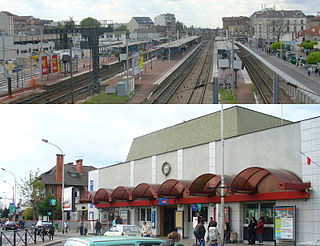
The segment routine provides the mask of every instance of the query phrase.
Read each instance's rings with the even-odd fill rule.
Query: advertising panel
[[[140,54],[140,71],[143,71],[144,67],[144,61],[143,54]]]
[[[129,211],[127,210],[121,210],[120,213],[121,223],[124,224],[129,224],[129,220],[128,222],[129,216]]]
[[[295,206],[277,206],[274,208],[275,224],[275,239],[286,240],[295,240]]]
[[[140,71],[140,58],[139,53],[133,53],[132,58],[132,66],[133,74],[134,76],[138,74]]]
[[[42,56],[41,63],[41,69],[42,75],[44,75],[48,74],[48,67],[47,56]]]
[[[68,187],[70,188],[65,188],[64,191],[64,210],[67,211],[71,211],[73,206],[73,195],[72,197],[73,192],[71,191],[73,191],[73,187]]]
[[[53,55],[52,58],[53,69],[53,73],[59,72],[58,71],[58,59],[57,55]]]

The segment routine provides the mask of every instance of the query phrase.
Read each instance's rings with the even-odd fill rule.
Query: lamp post
[[[13,175],[13,176],[15,180],[14,187],[13,202],[15,205],[16,201],[16,178],[14,174],[10,171],[4,168],[1,168],[1,170],[6,171],[12,175]],[[3,181],[7,183],[9,182]]]
[[[62,188],[61,201],[62,219],[62,232],[64,235],[64,163],[62,163]],[[61,148],[58,146],[52,143],[45,139],[42,139],[43,142],[54,146],[60,150],[62,156],[63,158],[64,154]]]

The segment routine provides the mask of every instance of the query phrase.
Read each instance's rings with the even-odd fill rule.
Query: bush
[[[314,52],[310,53],[307,57],[307,63],[310,64],[318,64],[316,63],[320,62],[320,51],[316,52]]]
[[[308,49],[312,49],[315,47],[313,46],[318,44],[318,42],[316,41],[311,42],[310,40],[308,40],[304,41],[301,45],[303,48]]]
[[[276,50],[280,49],[280,42],[274,42],[271,47],[272,50]],[[283,50],[284,48],[284,43],[282,42],[281,42]]]

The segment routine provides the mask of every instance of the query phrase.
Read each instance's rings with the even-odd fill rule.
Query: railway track
[[[13,103],[22,104],[33,104],[56,103],[72,103],[72,96],[74,102],[78,100],[86,97],[92,93],[93,89],[92,72],[87,72],[87,73],[80,75],[74,77],[71,85],[71,79],[69,78],[61,82],[51,85],[44,86],[45,91],[41,93],[16,101]],[[117,63],[100,70],[100,78],[107,79],[117,74],[122,71],[123,65],[122,63]],[[81,93],[84,95],[80,98]]]
[[[264,71],[262,67],[259,66],[259,61],[248,53],[243,48],[239,47],[238,55],[243,62],[247,70],[249,75],[255,86],[258,92],[259,97],[258,99],[261,103],[268,104],[273,104],[273,78],[270,78],[268,74]],[[279,100],[281,104],[293,104],[294,102],[286,92],[280,87],[279,90]]]
[[[155,89],[152,94],[148,99],[148,103],[156,104],[179,103],[202,103],[205,93],[206,86],[210,71],[206,68],[211,66],[206,64],[209,63],[210,59],[206,51],[210,50],[211,44],[210,42],[206,42],[201,44],[193,54],[178,68]],[[197,94],[200,88],[203,90],[202,95],[203,93],[202,99],[200,99],[196,102],[194,101]]]

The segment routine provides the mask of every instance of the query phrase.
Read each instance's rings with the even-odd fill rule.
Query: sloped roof
[[[77,172],[76,167],[76,166],[71,163],[64,165],[65,178],[64,180],[65,186],[88,186],[88,172],[91,171],[96,170],[96,168],[92,166],[82,166],[83,170],[83,174],[81,175]],[[55,166],[47,172],[44,173],[40,175],[40,177],[41,181],[47,185],[55,185],[60,184],[60,182],[56,182],[56,166]]]
[[[300,10],[263,10],[265,11],[260,11],[254,12],[252,16],[255,16],[263,18],[282,18],[280,17],[289,18],[300,18],[305,17],[305,14]]]
[[[157,131],[151,133],[134,139],[127,157],[127,161],[139,159],[159,154],[215,141],[220,139],[220,126],[221,120],[220,111],[188,121]],[[281,121],[279,118],[237,106],[226,109],[224,112],[224,137],[227,138],[273,127],[281,125]],[[285,124],[291,121],[284,121]]]
[[[154,22],[148,17],[133,17],[134,20],[140,25],[154,24]]]

